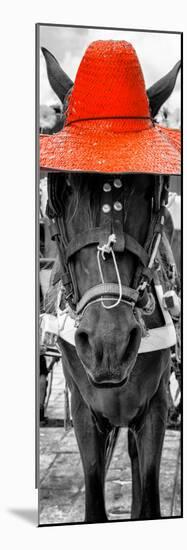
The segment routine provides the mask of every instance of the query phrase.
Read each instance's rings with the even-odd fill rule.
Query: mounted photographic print
[[[181,456],[182,405],[181,400],[181,224],[181,33],[133,30],[37,24],[37,81],[38,225],[38,287],[37,412],[39,525],[96,523],[182,517]]]

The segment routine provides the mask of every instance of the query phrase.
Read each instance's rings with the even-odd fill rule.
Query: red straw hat
[[[49,135],[43,134],[40,139],[40,166],[44,169],[65,171],[111,173],[134,173],[180,174],[180,131],[162,127],[152,120],[142,71],[135,51],[131,44],[124,41],[98,41],[92,43],[88,48],[80,64],[70,99],[64,128],[56,134]]]

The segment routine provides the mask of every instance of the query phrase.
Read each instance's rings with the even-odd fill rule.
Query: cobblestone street
[[[82,466],[73,428],[66,432],[63,427],[49,427],[47,425],[40,428],[40,524],[84,522],[84,483]],[[106,479],[106,507],[109,520],[130,519],[131,493],[131,477],[130,462],[127,449],[127,430],[122,428]],[[180,431],[167,430],[165,438],[162,458],[160,479],[161,505],[162,516],[171,517],[171,505],[178,451],[180,442]],[[61,363],[55,364],[52,391],[46,413],[49,419],[57,419],[62,421],[64,414],[63,404],[64,400],[64,381]],[[180,471],[177,480],[177,487],[173,515],[181,516],[180,501]]]

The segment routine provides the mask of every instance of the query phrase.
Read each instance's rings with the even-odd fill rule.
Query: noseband
[[[133,237],[124,231],[124,220],[127,216],[129,201],[135,189],[135,184],[126,188],[119,178],[115,178],[111,183],[104,183],[101,201],[100,227],[93,227],[78,234],[69,242],[63,216],[59,214],[55,199],[55,189],[48,183],[48,192],[50,208],[48,215],[50,219],[50,228],[51,238],[56,241],[61,263],[61,278],[66,301],[77,316],[82,315],[91,304],[100,302],[105,309],[111,309],[124,302],[132,307],[136,306],[143,309],[145,313],[152,312],[153,306],[148,289],[150,283],[157,268],[156,257],[164,226],[165,212],[165,206],[168,201],[169,178],[161,176],[155,176],[154,190],[152,200],[151,217],[144,247]],[[100,282],[89,289],[80,298],[78,290],[74,267],[74,255],[82,249],[93,244],[97,247],[97,261],[100,278]],[[133,281],[133,288],[122,285],[115,253],[124,253],[125,249],[135,255],[139,260]],[[101,265],[101,257],[104,261],[108,255],[112,256],[117,282],[113,283],[105,283]],[[58,280],[54,279],[54,285]]]

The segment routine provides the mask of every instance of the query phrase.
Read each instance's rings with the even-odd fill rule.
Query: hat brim
[[[172,175],[179,175],[181,171],[180,136],[180,130],[162,127],[157,125],[145,130],[130,132],[119,131],[119,128],[115,130],[103,121],[99,124],[90,124],[90,122],[78,122],[65,127],[63,130],[56,134],[49,135],[43,134],[40,138],[40,168],[49,171],[82,172],[109,173],[121,174],[128,173],[144,173]]]

